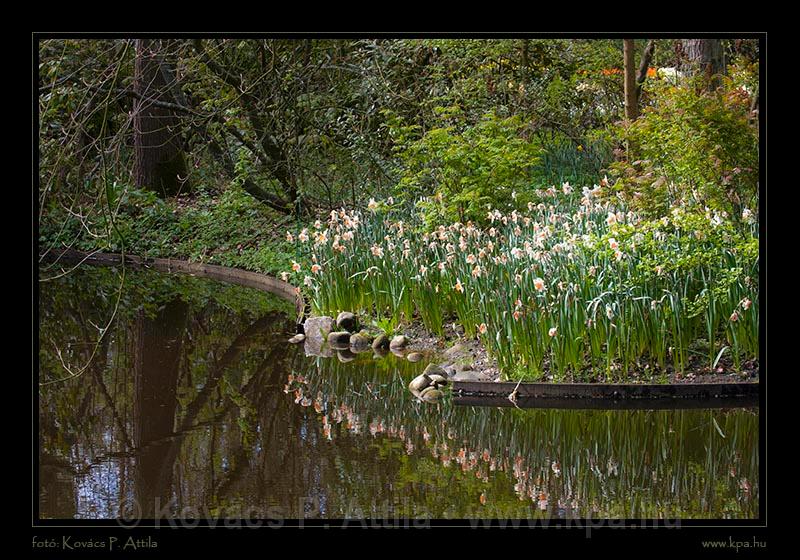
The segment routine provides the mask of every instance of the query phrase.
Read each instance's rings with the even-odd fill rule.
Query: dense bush
[[[406,144],[400,144],[399,151],[405,168],[398,185],[399,192],[410,198],[432,195],[421,203],[427,224],[431,226],[443,222],[485,221],[487,209],[493,206],[505,207],[516,195],[516,191],[526,189],[530,182],[532,169],[541,151],[537,144],[523,137],[523,122],[517,117],[502,118],[488,113],[480,122],[461,131],[452,126],[431,129],[419,139]]]
[[[678,86],[658,83],[653,92],[653,105],[644,109],[639,119],[621,125],[618,130],[625,147],[625,160],[612,165],[612,176],[617,180],[613,189],[648,217],[664,216],[672,205],[685,205],[711,209],[741,224],[743,215],[757,211],[759,162],[758,133],[752,122],[750,111],[751,97],[743,87],[734,87],[729,80],[727,87],[707,92],[700,83],[694,81]]]

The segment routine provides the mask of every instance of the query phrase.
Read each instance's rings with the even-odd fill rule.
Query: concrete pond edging
[[[759,382],[660,384],[547,383],[453,381],[453,393],[457,405],[475,405],[516,406],[520,408],[602,408],[607,409],[630,408],[718,408],[759,406]]]
[[[148,258],[125,254],[124,259],[125,264],[141,268],[148,268],[167,273],[177,272],[227,282],[268,292],[294,303],[298,319],[305,313],[305,302],[298,290],[291,284],[265,274],[234,268],[167,258]],[[72,263],[108,266],[114,266],[122,264],[124,255],[113,253],[104,253],[96,252],[90,253],[68,249],[61,252],[48,253],[43,260],[51,262],[56,261]]]

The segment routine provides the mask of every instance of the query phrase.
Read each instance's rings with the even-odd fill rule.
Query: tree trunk
[[[136,53],[134,83],[134,90],[137,95],[133,106],[134,142],[135,162],[134,167],[135,183],[138,188],[152,190],[162,197],[173,196],[188,189],[189,185],[187,181],[188,174],[180,139],[180,119],[172,110],[153,104],[164,102],[177,102],[170,93],[175,85],[166,82],[166,77],[171,75],[169,71],[165,71],[159,52],[161,48],[159,40],[139,39],[136,43]]]
[[[706,80],[708,88],[713,89],[720,85],[719,77],[725,73],[725,60],[722,45],[720,39],[685,39],[681,41],[682,60],[680,69],[687,74],[693,76],[702,75]]]
[[[634,39],[623,39],[624,73],[624,93],[625,113],[626,119],[635,120],[638,116],[638,86],[636,78],[635,51]]]

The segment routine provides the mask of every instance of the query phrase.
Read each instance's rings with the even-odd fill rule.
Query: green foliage
[[[697,81],[678,86],[662,84],[653,87],[653,106],[645,108],[637,120],[620,126],[618,132],[626,147],[626,160],[612,165],[612,174],[617,179],[613,188],[635,207],[651,217],[663,216],[669,207],[676,204],[687,204],[724,212],[739,224],[744,210],[757,211],[759,158],[757,129],[752,122],[750,111],[751,96],[741,88],[733,88],[730,80],[727,87],[707,92]]]
[[[100,250],[108,252],[125,252],[150,257],[173,257],[275,274],[290,267],[292,256],[292,249],[281,235],[281,224],[287,223],[287,218],[279,216],[247,195],[239,187],[231,187],[219,195],[199,189],[195,197],[176,200],[162,200],[150,192],[128,187],[120,191],[120,206],[115,222],[121,236],[98,236],[86,235],[86,229],[95,230],[103,227],[103,216],[88,218],[82,223],[78,217],[52,211],[40,225],[40,247],[58,247],[68,245],[80,250]]]
[[[479,123],[460,131],[453,126],[431,129],[418,140],[399,146],[400,156],[405,166],[405,171],[398,184],[398,192],[408,198],[432,195],[430,199],[420,203],[429,226],[442,222],[484,221],[488,208],[495,206],[505,207],[511,202],[513,193],[528,186],[532,168],[541,152],[537,145],[523,136],[524,124],[518,117],[501,118],[491,113],[485,115]],[[458,114],[458,108],[442,108],[442,114]]]
[[[389,317],[380,317],[373,320],[372,325],[381,331],[388,337],[394,336],[398,331],[399,322],[396,316]]]

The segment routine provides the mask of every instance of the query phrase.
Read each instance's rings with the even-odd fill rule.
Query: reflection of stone
[[[333,318],[326,316],[308,317],[304,324],[304,329],[306,337],[304,350],[307,356],[311,356],[332,357],[333,353],[325,342],[327,336],[335,326]]]
[[[307,337],[305,341],[304,350],[306,356],[316,356],[329,358],[333,356],[333,350],[324,342],[318,338],[312,339]]]
[[[335,332],[331,332],[328,336],[328,343],[331,347],[336,348],[349,348],[350,344],[350,333],[346,331],[339,331]]]
[[[409,354],[408,354],[406,358],[410,361],[413,362],[419,362],[424,357],[422,353],[418,352],[413,352]]]
[[[374,353],[373,358],[376,359],[381,359],[385,357],[389,354],[389,350],[385,349],[387,348],[382,348],[378,347],[380,348],[374,348]]]
[[[337,356],[340,362],[345,363],[352,361],[356,358],[356,354],[350,351],[349,347],[347,348],[337,349]]]
[[[433,403],[438,402],[443,395],[443,393],[439,390],[434,387],[430,386],[420,392],[420,399],[424,401],[429,403]]]

